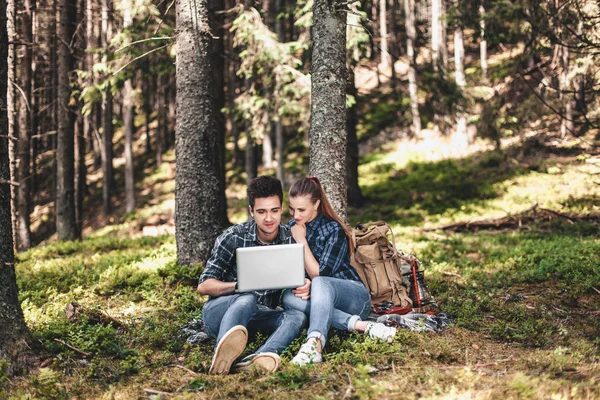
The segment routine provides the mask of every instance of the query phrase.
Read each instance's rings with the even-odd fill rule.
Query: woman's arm
[[[306,229],[305,225],[295,224],[291,229],[292,235],[296,243],[300,243],[304,244],[304,250],[305,268],[307,273],[311,279],[319,275],[320,267],[311,250],[306,239]]]

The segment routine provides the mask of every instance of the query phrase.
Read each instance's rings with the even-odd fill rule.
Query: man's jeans
[[[303,300],[295,296],[290,289],[284,291],[282,303],[286,310],[299,310],[310,316],[310,323],[308,331],[308,337],[316,337],[321,339],[323,345],[325,345],[329,328],[332,324],[336,329],[353,331],[356,322],[367,317],[370,311],[371,301],[369,293],[362,282],[322,276],[317,276],[312,281],[309,300]]]
[[[306,322],[306,314],[296,310],[274,310],[265,306],[257,305],[256,296],[252,293],[245,293],[222,296],[211,299],[203,307],[203,318],[206,330],[209,335],[217,338],[217,343],[219,343],[224,334],[236,325],[244,325],[252,337],[258,332],[264,335],[270,335],[266,341],[255,353],[273,352],[280,354],[299,335]]]

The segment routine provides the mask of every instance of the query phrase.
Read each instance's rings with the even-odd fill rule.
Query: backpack
[[[358,224],[356,228],[352,229],[352,244],[355,252],[351,258],[351,264],[356,270],[360,278],[370,292],[372,305],[375,311],[388,310],[393,307],[409,308],[408,312],[413,303],[409,296],[408,287],[404,284],[401,260],[401,254],[396,248],[394,235],[389,225],[382,221],[363,224]],[[388,239],[388,233],[391,233],[392,243]]]
[[[397,250],[393,232],[387,223],[380,221],[370,223],[360,224],[352,230],[352,244],[354,248],[354,254],[351,258],[351,264],[356,270],[360,278],[370,292],[373,311],[379,314],[404,314],[411,311],[423,313],[435,313],[438,308],[424,280],[424,275],[420,267],[421,263],[416,257]],[[391,236],[391,243],[388,237],[388,232]]]

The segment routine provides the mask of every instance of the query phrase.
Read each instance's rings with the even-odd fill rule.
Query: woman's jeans
[[[357,321],[366,318],[369,314],[371,305],[369,292],[362,282],[322,276],[317,276],[312,281],[309,300],[303,300],[293,294],[290,289],[284,291],[282,303],[285,309],[301,311],[309,315],[310,321],[308,332],[308,337],[316,337],[321,339],[323,346],[326,342],[328,330],[331,325],[337,329],[353,331]]]
[[[209,335],[217,338],[217,345],[224,334],[236,325],[241,325],[247,328],[252,338],[258,332],[268,337],[265,343],[257,350],[255,354],[268,352],[281,353],[299,335],[305,324],[306,320],[305,314],[296,310],[276,310],[257,304],[256,297],[253,293],[242,293],[222,296],[210,299],[203,307],[203,318],[206,330]]]

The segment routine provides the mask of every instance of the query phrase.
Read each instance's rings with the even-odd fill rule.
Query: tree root
[[[548,209],[539,207],[536,203],[534,206],[520,213],[497,219],[460,222],[436,227],[420,229],[423,232],[429,232],[438,230],[458,232],[463,231],[492,230],[510,230],[519,229],[523,227],[534,223],[543,221],[562,220],[569,224],[584,221],[600,222],[600,213],[591,213],[586,215],[570,214],[562,213]]]

